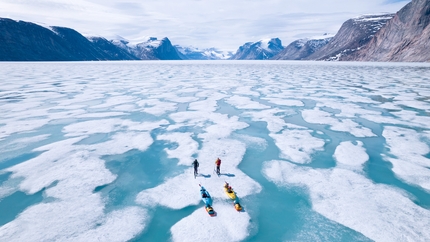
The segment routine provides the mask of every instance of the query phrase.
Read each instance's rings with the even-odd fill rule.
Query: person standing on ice
[[[219,176],[220,174],[220,169],[221,161],[218,157],[216,161],[215,160],[216,168],[216,172]]]
[[[194,175],[197,175],[198,173],[198,172],[199,163],[196,158],[192,164],[194,168]]]

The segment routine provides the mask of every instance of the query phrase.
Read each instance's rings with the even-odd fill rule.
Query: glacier
[[[277,61],[221,61],[38,62],[0,62],[0,241],[340,241],[430,241],[430,158],[430,63],[352,63]],[[214,199],[215,218],[208,216],[199,195],[199,184],[205,186]],[[237,193],[244,211],[238,213],[222,189],[226,180]],[[194,178],[191,163],[195,158],[200,161],[199,175]],[[214,173],[214,162],[219,157],[222,161],[220,177]]]

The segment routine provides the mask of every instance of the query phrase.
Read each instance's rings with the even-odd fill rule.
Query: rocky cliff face
[[[303,60],[317,51],[327,44],[333,38],[326,35],[319,38],[302,39],[294,41],[286,47],[279,53],[271,59],[278,60]]]
[[[430,0],[413,0],[399,11],[374,37],[368,44],[353,56],[346,60],[367,61],[397,61],[420,62],[430,62]]]
[[[234,60],[262,60],[269,59],[276,55],[284,49],[281,40],[278,38],[271,38],[273,39],[268,39],[255,42],[250,42],[246,43],[242,46],[240,46],[236,53],[229,59]]]
[[[347,20],[341,27],[337,34],[333,37],[329,43],[311,55],[305,58],[307,60],[346,60],[346,58],[367,44],[373,37],[395,14],[384,14],[382,15],[364,15],[357,18]]]

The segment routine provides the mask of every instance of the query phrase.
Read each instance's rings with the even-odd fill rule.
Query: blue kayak
[[[200,185],[201,189],[200,188],[200,193],[202,201],[205,203],[205,209],[208,213],[211,216],[215,216],[215,212],[212,207],[212,199],[209,193],[204,187]]]
[[[208,191],[207,191],[202,185],[200,191],[201,197],[206,206],[212,206],[212,199]]]

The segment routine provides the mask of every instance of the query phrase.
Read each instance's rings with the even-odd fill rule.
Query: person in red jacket
[[[215,160],[216,168],[216,172],[219,176],[220,174],[220,169],[221,161],[218,157],[216,161]]]

